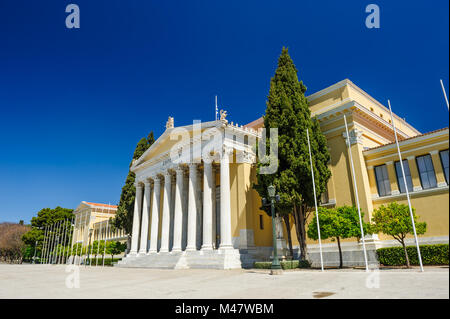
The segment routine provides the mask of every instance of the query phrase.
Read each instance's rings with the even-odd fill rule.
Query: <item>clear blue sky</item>
[[[0,221],[28,221],[41,208],[58,206],[75,208],[82,200],[117,204],[133,151],[138,140],[153,130],[157,137],[162,133],[168,116],[174,116],[176,125],[190,124],[193,119],[212,120],[214,116],[214,94],[219,95],[219,105],[228,109],[229,120],[242,124],[252,121],[264,113],[269,86],[282,46],[288,46],[292,57],[310,94],[347,77],[383,103],[390,97],[395,112],[423,132],[448,126],[448,115],[439,83],[440,77],[449,84],[449,0],[417,1],[279,1],[246,0],[208,1],[42,0],[38,1],[0,0]],[[381,29],[365,28],[365,6],[374,2],[381,8]],[[78,4],[81,11],[81,29],[65,28],[65,6],[70,3]]]

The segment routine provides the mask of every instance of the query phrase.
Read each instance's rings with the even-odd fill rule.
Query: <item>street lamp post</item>
[[[277,245],[276,227],[275,212],[275,200],[279,198],[275,195],[275,187],[271,184],[268,188],[268,193],[270,202],[272,219],[272,224],[273,246],[273,258],[271,268],[273,270],[280,270],[281,266],[278,258]]]
[[[282,268],[278,258],[277,243],[276,227],[275,212],[275,202],[279,202],[279,195],[275,195],[275,188],[273,185],[269,185],[267,191],[268,189],[268,194],[269,204],[266,198],[262,198],[262,203],[263,207],[268,207],[269,205],[271,210],[272,224],[273,247],[273,256],[271,268],[271,274],[277,274]]]

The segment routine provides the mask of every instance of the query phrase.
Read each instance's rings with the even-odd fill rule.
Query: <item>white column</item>
[[[212,221],[213,215],[213,193],[212,189],[214,184],[213,177],[213,172],[212,163],[206,163],[205,161],[204,166],[203,189],[203,227],[202,250],[212,250],[212,229],[213,225]]]
[[[169,244],[170,222],[170,211],[171,189],[171,173],[167,170],[164,174],[164,186],[163,203],[162,224],[161,245],[160,252],[169,252]]]
[[[184,170],[181,166],[176,169],[176,181],[175,200],[174,219],[173,246],[172,251],[181,251],[182,246],[182,217],[183,219],[182,204],[183,183],[184,175]]]
[[[197,211],[196,198],[195,193],[196,195],[197,179],[197,164],[193,163],[189,163],[189,178],[188,201],[188,214],[187,245],[186,250],[191,251],[196,250],[196,225]]]
[[[220,165],[220,245],[219,249],[229,249],[233,248],[232,244],[231,227],[231,214],[230,191],[230,187],[229,158],[233,151],[232,149],[224,146],[221,158]]]
[[[141,226],[140,245],[139,254],[143,254],[147,253],[148,238],[149,218],[150,201],[151,187],[150,181],[146,180],[144,183],[145,186],[144,191],[144,197],[142,206],[142,219]]]
[[[161,181],[159,177],[155,176],[153,179],[154,183],[152,200],[151,221],[150,246],[149,253],[156,253],[158,248],[158,239],[159,223],[160,201],[160,197]]]
[[[137,254],[138,248],[139,239],[140,221],[141,206],[142,194],[142,187],[139,183],[135,183],[136,192],[135,197],[135,201],[133,217],[132,236],[131,249],[130,254],[133,255]]]

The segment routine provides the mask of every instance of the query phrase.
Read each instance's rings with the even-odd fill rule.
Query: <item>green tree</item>
[[[399,204],[396,202],[392,202],[387,206],[381,205],[378,209],[374,210],[372,217],[372,228],[374,232],[380,232],[391,236],[401,244],[404,250],[406,262],[406,266],[410,269],[410,263],[405,243],[405,239],[408,234],[413,234],[413,227],[409,210],[409,206],[404,204]],[[419,217],[415,213],[415,208],[412,208],[414,221],[416,229],[416,233],[419,235],[425,234],[427,226],[426,222],[419,222],[417,221]]]
[[[276,206],[276,210],[284,219],[289,233],[290,229],[289,220],[286,215],[292,214],[300,249],[300,260],[306,260],[307,253],[306,238],[306,223],[314,203],[307,137],[306,129],[310,134],[311,148],[315,178],[316,192],[318,200],[326,188],[327,182],[331,175],[327,165],[330,158],[326,139],[320,130],[320,126],[316,118],[312,118],[307,100],[305,96],[306,88],[302,81],[298,81],[297,70],[288,52],[288,48],[283,48],[278,61],[278,66],[271,80],[266,110],[264,117],[264,126],[268,131],[272,128],[278,129],[278,171],[273,174],[260,174],[262,164],[258,162],[257,171],[257,183],[254,187],[261,197],[267,197],[267,188],[271,183],[275,186],[280,199]],[[270,151],[270,140],[266,139],[266,149]]]
[[[126,178],[125,184],[122,189],[120,200],[115,218],[112,221],[112,226],[116,229],[122,229],[129,235],[131,234],[134,209],[135,194],[136,190],[134,185],[135,181],[135,174],[130,169]],[[138,143],[135,149],[132,160],[129,166],[130,168],[132,165],[134,160],[136,160],[141,157],[144,153],[155,141],[153,132],[150,132],[147,138],[142,138]]]
[[[343,268],[343,261],[341,245],[341,239],[354,238],[352,237],[361,238],[361,234],[358,211],[355,206],[343,206],[333,209],[329,209],[322,207],[318,208],[321,239],[327,239],[329,238],[333,241],[337,240],[340,260],[339,268]],[[308,226],[308,231],[307,233],[309,238],[316,240],[318,239],[317,222],[316,216],[314,216]],[[363,229],[365,233],[370,233],[370,228],[369,224],[363,222]],[[364,214],[362,211],[361,213],[362,217]]]
[[[111,256],[111,264],[113,263],[114,255],[117,255],[125,251],[126,247],[126,244],[118,241],[110,241],[112,242],[107,242],[106,250],[107,254],[110,254]]]
[[[66,245],[70,244],[71,238],[71,221],[74,216],[73,209],[63,208],[59,206],[53,209],[49,208],[44,208],[39,211],[36,216],[31,218],[31,229],[23,235],[22,240],[28,246],[32,248],[34,254],[35,243],[37,242],[36,249],[36,256],[41,256],[46,226],[47,228],[48,237],[50,236],[50,228],[48,227],[58,222],[66,220],[66,222],[61,224],[61,226],[58,230],[54,229],[51,233],[59,235],[60,241],[61,244]],[[66,236],[63,236],[65,230],[67,231]]]

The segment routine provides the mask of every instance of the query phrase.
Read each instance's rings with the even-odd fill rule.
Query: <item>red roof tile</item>
[[[100,206],[113,208],[117,208],[119,206],[115,205],[112,205],[99,203],[85,202],[86,204],[94,206]]]

